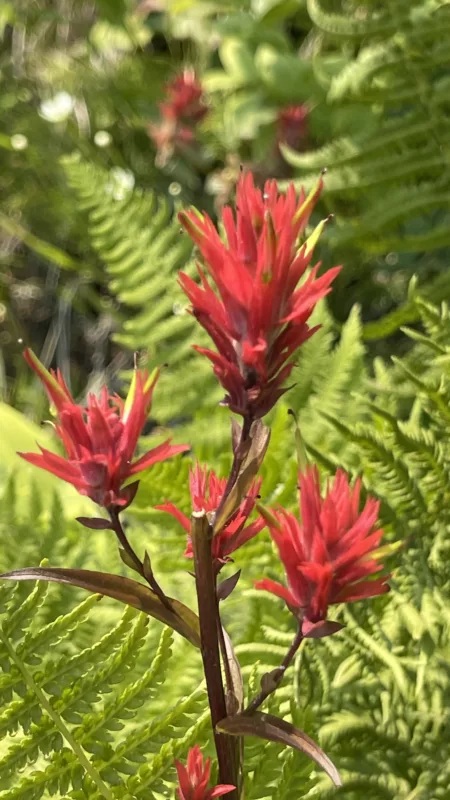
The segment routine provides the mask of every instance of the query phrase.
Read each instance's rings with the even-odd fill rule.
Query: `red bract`
[[[261,484],[261,479],[257,479],[253,483],[247,496],[236,511],[227,522],[224,528],[214,534],[212,545],[212,553],[217,572],[225,562],[230,561],[230,555],[262,530],[265,525],[264,520],[260,517],[247,525],[248,519],[254,508]],[[190,472],[190,491],[193,511],[205,511],[212,514],[217,510],[220,504],[228,481],[220,478],[211,470],[208,475],[207,467],[202,468],[198,463]],[[155,508],[169,513],[177,519],[188,534],[188,541],[185,553],[185,557],[193,557],[192,543],[190,538],[191,524],[189,518],[172,503],[167,502]]]
[[[124,404],[117,396],[110,397],[106,387],[102,388],[99,398],[92,394],[88,395],[87,408],[75,403],[60,372],[47,371],[31,350],[27,349],[24,354],[26,361],[40,378],[46,389],[57,416],[56,432],[65,447],[67,459],[41,448],[41,453],[18,453],[27,461],[54,474],[73,485],[83,495],[87,496],[103,508],[124,507],[133,499],[138,484],[123,486],[128,479],[160,461],[189,449],[186,445],[171,446],[169,439],[133,462],[132,461],[141,432],[150,410],[153,391],[159,374],[150,377],[144,372],[135,371],[129,394]]]
[[[359,513],[360,480],[351,488],[346,473],[338,469],[333,483],[322,499],[319,476],[316,466],[299,475],[301,523],[293,514],[281,509],[268,513],[267,522],[271,535],[277,546],[287,577],[287,587],[269,579],[258,581],[256,587],[273,593],[284,599],[291,610],[302,619],[302,630],[305,635],[316,635],[326,618],[328,606],[335,603],[349,602],[382,594],[389,590],[386,575],[372,580],[371,576],[381,571],[384,567],[378,563],[376,551],[384,532],[376,527],[380,503],[370,496]]]
[[[176,759],[175,764],[178,776],[179,785],[177,789],[177,793],[180,800],[211,800],[234,790],[235,786],[222,784],[218,785],[213,788],[208,788],[208,784],[210,779],[211,765],[211,761],[208,757],[203,765],[203,756],[199,746],[197,744],[189,750],[186,767]]]
[[[295,365],[290,360],[295,350],[318,329],[309,328],[307,322],[317,302],[330,291],[330,286],[340,268],[331,269],[317,278],[319,264],[314,267],[302,285],[298,285],[312,258],[313,248],[324,223],[319,226],[309,239],[299,248],[298,241],[303,235],[312,210],[322,188],[322,180],[306,200],[302,191],[298,198],[292,184],[285,195],[278,192],[276,181],[267,181],[263,192],[255,187],[252,174],[242,174],[237,187],[236,218],[229,206],[223,210],[223,221],[228,243],[222,241],[211,219],[193,210],[180,213],[181,222],[199,248],[215,289],[210,284],[203,270],[198,266],[201,281],[200,286],[185,273],[180,273],[180,282],[192,305],[192,312],[211,337],[218,351],[196,347],[213,362],[215,373],[227,393],[224,403],[237,413],[252,418],[263,417],[286,390],[281,387]]]

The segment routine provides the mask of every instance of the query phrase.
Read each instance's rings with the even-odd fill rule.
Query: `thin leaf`
[[[32,580],[43,580],[76,586],[98,594],[111,597],[140,610],[168,625],[198,647],[200,643],[199,620],[195,613],[179,601],[169,598],[173,611],[169,610],[149,588],[138,582],[128,578],[112,574],[89,570],[44,567],[19,569],[2,574],[0,578],[13,581]]]
[[[324,770],[336,786],[342,786],[342,781],[336,768],[330,759],[308,735],[289,723],[272,715],[260,712],[256,712],[250,715],[241,714],[234,716],[228,717],[217,724],[216,728],[218,732],[236,736],[253,736],[290,746],[306,754],[319,766]]]
[[[88,528],[94,530],[111,530],[112,526],[110,520],[103,518],[95,518],[80,516],[81,517],[76,517],[76,521]]]
[[[248,451],[243,460],[239,474],[235,483],[222,506],[218,508],[214,523],[214,533],[222,530],[228,520],[237,510],[248,493],[251,485],[258,472],[265,455],[269,443],[270,435],[270,430],[259,419],[253,423],[250,434],[251,442]]]
[[[244,687],[242,674],[239,662],[235,652],[230,638],[225,629],[223,628],[223,634],[227,658],[233,686],[232,697],[227,698],[227,709],[228,713],[231,713],[228,707],[230,704],[235,706],[233,713],[238,713],[243,709],[244,701]]]
[[[217,588],[217,597],[219,601],[223,601],[229,597],[235,588],[239,580],[241,574],[241,570],[239,570],[231,576],[227,578],[220,583]]]
[[[139,574],[138,569],[135,563],[130,555],[123,549],[119,547],[119,554],[122,561],[127,567],[131,569],[135,572]]]

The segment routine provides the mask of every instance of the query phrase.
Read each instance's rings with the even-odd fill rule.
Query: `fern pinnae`
[[[109,800],[113,800],[113,795],[87,757],[85,753],[76,740],[62,718],[54,709],[44,693],[36,684],[29,670],[17,655],[3,630],[0,630],[0,638],[8,652],[12,660],[23,675],[25,681],[30,690],[37,696],[41,705],[57,729],[76,755],[79,762],[98,788],[101,796]]]
[[[21,601],[20,599],[23,594],[18,587],[11,600],[11,606],[7,617],[2,624],[2,631],[7,638],[17,638],[21,635],[23,630],[27,625],[30,618],[43,603],[47,594],[48,589],[48,585],[44,583],[40,586],[38,582],[33,590],[27,594],[26,598]],[[17,599],[18,604],[16,608],[13,607]]]
[[[57,643],[83,623],[89,611],[99,601],[99,596],[92,595],[66,615],[62,615],[53,622],[36,632],[27,631],[22,641],[18,644],[16,651],[19,657],[27,664],[33,664],[40,663],[40,659],[36,659],[36,652],[48,643],[53,647]],[[25,731],[28,726],[21,718],[31,716],[39,706],[38,700],[35,696],[28,693],[23,697],[23,677],[18,670],[12,670],[0,676],[0,697],[9,703],[0,712],[0,736],[8,731],[14,731],[21,723]],[[63,663],[64,672],[72,676],[76,675],[73,664],[75,660],[85,662],[84,657],[79,655],[70,659],[65,657],[57,662],[51,662],[46,664],[43,670],[36,670],[33,675],[35,682],[47,692],[55,693],[55,685],[51,686],[57,675],[59,682],[56,691],[60,690],[62,673],[58,669],[57,665]],[[18,695],[22,695],[18,700],[12,701],[13,692]]]
[[[158,790],[166,776],[168,771],[173,765],[174,759],[184,755],[193,744],[204,741],[206,729],[210,723],[209,709],[203,712],[192,726],[179,739],[170,739],[165,742],[149,764],[143,765],[135,776],[130,778],[126,785],[133,797],[148,797],[148,789]]]
[[[51,643],[53,647],[55,646],[65,638],[80,625],[86,621],[92,609],[102,600],[102,596],[93,594],[89,596],[66,614],[62,614],[51,622],[35,631],[27,630],[21,642],[16,649],[17,654],[27,663],[33,664],[40,663],[41,659],[39,656],[35,661],[38,652]]]
[[[310,16],[315,25],[325,33],[331,36],[336,37],[354,38],[359,39],[371,35],[376,36],[394,34],[396,30],[396,22],[387,14],[382,16],[378,19],[360,21],[352,17],[326,12],[322,9],[321,3],[317,0],[307,0],[307,9]]]
[[[121,629],[125,635],[117,650],[113,651],[101,666],[91,671],[81,671],[81,675],[73,682],[61,687],[59,675],[53,676],[52,680],[47,682],[48,675],[38,675],[42,681],[42,687],[37,685],[33,675],[33,682],[39,693],[38,697],[39,701],[44,689],[48,691],[51,684],[55,684],[57,699],[52,702],[52,712],[58,719],[63,718],[70,723],[79,723],[83,716],[99,698],[101,694],[110,690],[110,684],[121,679],[123,666],[129,658],[135,659],[136,655],[133,645],[143,642],[142,623],[148,622],[148,617],[142,619],[146,615],[139,615],[138,619],[129,631],[130,614],[123,616]],[[45,752],[47,745],[55,733],[54,721],[53,717],[44,715],[31,727],[30,731],[17,745],[13,745],[0,761],[0,776],[13,774],[17,761],[24,763],[35,761],[41,750]],[[21,706],[12,706],[5,721],[9,726],[14,718],[28,712],[28,705],[25,701]],[[107,644],[116,643],[116,638],[109,636]],[[86,651],[82,655],[81,664],[86,665]],[[97,647],[100,652],[104,649],[98,645],[105,644],[106,636],[102,643],[97,643]],[[71,663],[67,664],[69,675]],[[79,655],[76,661],[81,661]],[[45,771],[42,779],[45,780]]]

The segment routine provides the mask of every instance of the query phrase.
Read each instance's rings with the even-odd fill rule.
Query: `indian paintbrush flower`
[[[212,553],[217,573],[223,564],[230,560],[231,554],[252,538],[265,527],[265,521],[260,517],[251,522],[247,521],[255,506],[262,480],[258,479],[253,482],[247,495],[234,513],[221,530],[215,532],[212,542]],[[219,508],[228,480],[219,478],[212,470],[208,473],[207,468],[203,468],[197,463],[195,467],[190,470],[190,490],[192,505],[192,510],[197,512],[203,510],[212,515],[212,524],[214,512]],[[185,553],[185,557],[193,557],[192,543],[190,537],[191,524],[189,518],[170,501],[155,507],[172,515],[182,526],[189,536]]]
[[[222,784],[208,789],[208,784],[210,780],[211,764],[210,757],[203,763],[203,756],[199,746],[197,744],[189,750],[186,767],[178,760],[175,761],[179,785],[177,788],[177,793],[179,800],[211,800],[234,790],[235,786]]]
[[[318,301],[330,291],[330,287],[340,268],[333,268],[318,278],[318,263],[305,279],[305,273],[311,261],[314,245],[324,224],[320,224],[308,240],[299,245],[315,203],[322,189],[322,180],[306,199],[303,190],[297,198],[294,186],[290,185],[285,195],[279,193],[276,181],[268,181],[263,191],[255,187],[251,173],[241,175],[238,183],[235,217],[230,207],[224,207],[222,218],[227,240],[224,244],[210,217],[192,209],[179,215],[180,221],[200,250],[207,272],[199,265],[200,285],[185,273],[180,273],[180,282],[192,305],[192,312],[211,337],[217,349],[195,348],[210,359],[217,377],[227,393],[224,402],[235,412],[251,419],[263,417],[286,390],[283,385],[295,365],[291,359],[298,347],[312,335],[317,328],[310,328],[307,322]]]
[[[300,501],[300,520],[293,514],[282,509],[272,510],[267,514],[267,523],[283,564],[287,579],[287,586],[266,578],[256,583],[256,588],[266,590],[284,599],[289,608],[301,621],[303,634],[313,636],[326,631],[325,623],[329,604],[354,601],[382,594],[389,590],[387,574],[373,579],[383,568],[376,555],[384,532],[376,526],[380,502],[371,497],[367,498],[362,511],[359,511],[361,481],[357,480],[352,488],[346,473],[339,468],[332,484],[322,498],[317,467],[308,467],[299,477]]]
[[[192,69],[185,69],[168,83],[165,88],[166,95],[164,101],[159,104],[160,122],[148,125],[148,134],[155,144],[158,152],[158,161],[163,165],[172,154],[177,146],[187,145],[195,139],[195,128],[209,111],[203,100],[203,88]]]
[[[307,106],[303,105],[290,105],[279,110],[277,117],[276,138],[277,144],[286,144],[292,148],[298,149],[299,143],[306,139],[307,129],[307,121],[309,110]]]
[[[135,370],[129,393],[125,403],[118,396],[109,396],[107,388],[103,387],[98,398],[91,393],[88,397],[86,407],[76,404],[60,372],[47,371],[31,350],[27,349],[23,355],[29,365],[41,379],[56,413],[57,419],[55,430],[66,451],[65,458],[40,447],[41,453],[20,453],[21,457],[30,463],[48,471],[73,485],[78,491],[106,509],[126,507],[134,497],[137,487],[137,482],[130,484],[129,479],[156,463],[189,449],[186,445],[171,445],[169,439],[133,461],[139,437],[150,410],[153,392],[158,376],[157,370],[151,377],[147,373]]]

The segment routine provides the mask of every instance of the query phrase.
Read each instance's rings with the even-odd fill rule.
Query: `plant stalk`
[[[224,492],[217,513],[223,505],[237,480],[245,455],[242,455],[244,445],[249,436],[253,420],[249,415],[244,417],[239,443],[236,448],[231,469]]]
[[[152,590],[158,597],[166,608],[173,612],[171,603],[159,585],[152,572],[145,571],[143,564],[132,547],[128,540],[120,520],[118,512],[114,509],[110,509],[109,511],[113,529],[123,549],[135,565],[137,571],[141,576],[149,585]]]
[[[238,786],[238,772],[235,756],[235,751],[231,737],[216,732],[216,725],[227,716],[225,696],[221,670],[218,627],[216,590],[212,556],[212,530],[205,511],[193,512],[191,519],[191,535],[194,557],[196,589],[197,593],[201,640],[201,651],[206,682],[214,737],[219,767],[220,783]],[[238,800],[238,794],[236,790],[226,795],[231,800]]]

